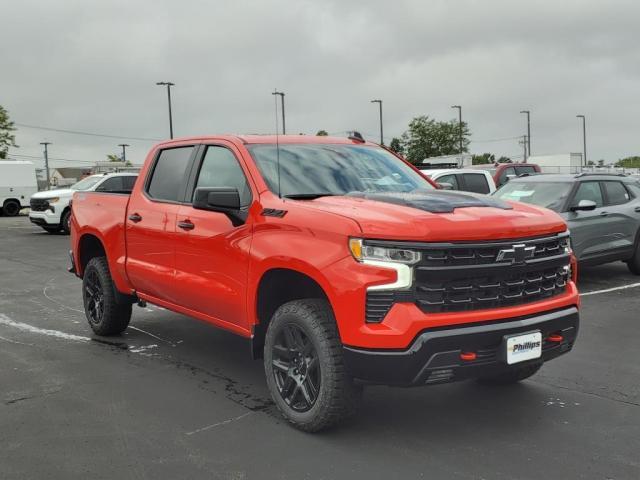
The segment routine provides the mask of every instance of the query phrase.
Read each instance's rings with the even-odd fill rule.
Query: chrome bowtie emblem
[[[535,251],[536,246],[527,246],[524,244],[515,244],[509,249],[503,249],[499,251],[496,257],[496,262],[509,261],[515,264],[520,263],[524,263],[528,258],[533,258]]]

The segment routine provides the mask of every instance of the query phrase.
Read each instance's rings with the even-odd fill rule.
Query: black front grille
[[[30,207],[32,211],[45,211],[49,208],[49,204],[48,200],[44,199],[32,199],[34,198],[30,199]]]
[[[371,242],[373,244],[413,249],[421,252],[421,260],[414,268],[414,281],[411,289],[402,291],[372,291],[367,293],[366,322],[381,322],[395,302],[414,302],[424,313],[440,313],[469,311],[514,306],[549,298],[563,293],[570,278],[570,257],[567,252],[568,236],[563,234],[551,237],[470,244],[466,243],[435,244]],[[519,258],[516,264],[512,258],[497,262],[499,251],[513,249],[514,245],[524,245],[528,250],[528,258]]]

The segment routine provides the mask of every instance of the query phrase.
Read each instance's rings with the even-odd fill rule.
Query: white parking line
[[[87,337],[70,334],[55,330],[43,329],[24,323],[15,321],[11,319],[3,314],[0,314],[0,324],[12,327],[24,331],[68,340],[81,341],[90,341],[91,339]]]
[[[640,282],[638,283],[630,284],[606,289],[587,292],[581,293],[580,296],[585,296],[598,294],[607,293],[615,291],[627,289],[631,288],[640,287]]]

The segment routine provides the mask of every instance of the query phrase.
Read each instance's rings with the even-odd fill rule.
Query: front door
[[[127,258],[126,271],[131,283],[137,292],[170,301],[175,303],[175,253],[176,219],[185,188],[194,147],[189,146],[162,150],[149,170],[148,178],[141,186],[141,191],[131,196],[126,221]]]
[[[223,323],[229,328],[236,327],[246,331],[249,327],[246,308],[246,289],[252,226],[246,223],[236,224],[224,213],[195,209],[188,203],[178,209],[176,236],[177,240],[176,263],[177,303],[206,317],[216,323]],[[197,187],[231,187],[239,189],[242,208],[248,208],[252,200],[252,194],[237,151],[230,145],[209,145],[202,152],[197,175],[190,190],[190,199]]]
[[[607,228],[605,215],[603,214],[604,198],[599,181],[585,181],[579,183],[572,200],[569,203],[570,206],[577,206],[581,200],[589,200],[595,202],[596,208],[590,211],[582,211],[568,212],[568,221],[571,234],[572,247],[578,259],[582,260],[595,255],[603,251],[606,247],[605,233]]]

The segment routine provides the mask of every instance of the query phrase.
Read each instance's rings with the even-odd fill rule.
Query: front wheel
[[[637,236],[639,240],[636,240],[636,245],[634,255],[627,261],[626,261],[628,268],[630,272],[636,275],[640,275],[640,232]]]
[[[307,299],[291,301],[281,306],[274,314],[266,334],[264,349],[264,362],[267,384],[276,405],[286,419],[296,427],[306,432],[315,432],[335,425],[356,413],[362,396],[362,388],[356,385],[346,371],[342,354],[342,346],[330,305],[324,300]]]
[[[507,385],[516,383],[526,379],[532,376],[538,372],[542,366],[542,363],[538,363],[514,368],[506,372],[494,376],[485,377],[478,379],[479,383],[487,385]]]
[[[104,336],[117,335],[126,329],[130,321],[132,310],[131,303],[118,301],[118,297],[110,273],[106,257],[94,257],[88,263],[83,274],[83,300],[86,317],[93,331],[98,335]]]
[[[7,216],[11,217],[16,216],[18,215],[21,209],[21,206],[17,201],[13,200],[6,200],[3,206],[3,213]]]
[[[71,217],[71,210],[66,210],[62,216],[61,221],[61,227],[64,234],[69,235],[71,229],[70,225]]]

